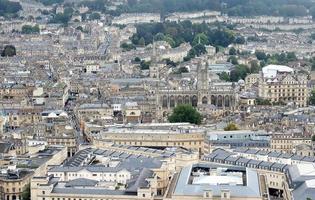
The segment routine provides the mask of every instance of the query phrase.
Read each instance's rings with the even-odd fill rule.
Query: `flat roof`
[[[190,178],[192,169],[194,165],[190,165],[183,168],[180,173],[173,195],[178,196],[196,196],[194,195],[202,196],[204,191],[208,190],[212,190],[213,196],[221,196],[221,190],[229,190],[232,197],[261,197],[258,175],[256,171],[248,168],[246,170],[246,177],[247,181],[245,186],[235,185],[216,185],[194,184],[188,184]],[[208,166],[212,168],[216,165],[212,166],[211,164],[204,164],[204,167]],[[231,167],[227,165],[224,167],[228,168]]]

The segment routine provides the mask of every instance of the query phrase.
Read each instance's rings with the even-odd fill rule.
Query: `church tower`
[[[198,62],[197,71],[197,82],[198,100],[198,105],[204,104],[208,104],[209,100],[209,78],[208,65],[207,61],[206,63],[201,60]]]
[[[209,79],[208,68],[208,64],[205,63],[200,60],[198,63],[197,70],[197,89],[198,91],[203,90],[208,91],[209,89]]]
[[[156,78],[159,79],[159,73],[160,71],[158,61],[156,50],[155,42],[153,40],[153,44],[152,46],[153,50],[151,58],[151,64],[149,68],[150,77],[152,78]]]

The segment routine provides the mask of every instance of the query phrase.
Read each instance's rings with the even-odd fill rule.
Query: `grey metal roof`
[[[69,187],[82,186],[93,186],[97,185],[98,181],[93,180],[84,178],[77,178],[79,179],[75,179],[70,181],[65,184],[65,187]]]
[[[281,158],[286,158],[287,159],[292,157],[293,155],[294,154],[283,153],[278,157]]]
[[[58,188],[60,187],[55,187],[52,191],[52,193],[65,194],[75,194],[98,195],[124,195],[125,193],[125,191],[121,190],[110,190],[102,188],[84,188],[66,187]]]
[[[302,160],[304,157],[305,156],[297,155],[293,155],[291,158],[291,160]]]
[[[271,152],[267,155],[270,157],[278,157],[282,154],[281,153],[273,151],[274,152]]]
[[[271,162],[261,161],[263,162],[259,163],[259,166],[264,167],[265,169],[265,167],[269,168],[274,164]]]
[[[304,161],[311,162],[315,162],[315,157],[312,157],[306,156],[301,160]]]
[[[117,172],[122,170],[125,169],[131,172],[135,170],[138,170],[144,168],[151,168],[149,169],[156,168],[160,168],[163,162],[157,159],[153,158],[141,157],[141,156],[137,158],[130,158],[122,160],[116,167],[109,167],[102,165],[98,165],[78,166],[57,166],[50,169],[49,172],[77,172],[81,170],[85,169],[91,172]]]
[[[234,162],[238,160],[239,158],[240,157],[230,156],[224,160],[226,161],[230,161]]]
[[[305,182],[292,192],[294,200],[304,200],[311,199],[315,197],[315,190],[314,183],[315,185],[315,180],[310,180],[312,181],[307,181]],[[309,186],[312,185],[314,186]]]
[[[261,197],[259,186],[259,182],[257,174],[258,173],[253,170],[249,169],[246,170],[247,184],[244,186],[236,185],[238,186],[226,185],[209,185],[203,184],[205,185],[189,184],[188,181],[191,173],[192,167],[192,165],[183,168],[181,171],[173,194],[176,196],[184,196],[188,197],[192,195],[196,195],[201,196],[203,195],[204,190],[208,190],[211,189],[214,196],[220,196],[221,194],[221,190],[225,189],[230,191],[231,195],[231,197]],[[215,166],[208,164],[208,167],[214,168]],[[229,168],[229,165],[225,165],[226,168]]]
[[[146,168],[145,168],[143,169],[142,169],[138,177],[137,177],[135,181],[131,180],[134,182],[131,184],[127,184],[128,186],[126,190],[128,192],[137,192],[137,189],[140,188],[148,187],[149,184],[148,181],[146,181],[147,178],[152,177],[153,173],[154,172]]]

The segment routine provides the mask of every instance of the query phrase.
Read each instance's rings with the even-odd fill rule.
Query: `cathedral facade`
[[[175,90],[159,89],[156,94],[157,104],[158,118],[162,119],[172,112],[173,108],[180,104],[189,104],[199,110],[209,107],[217,109],[226,110],[232,110],[236,107],[237,101],[237,95],[236,90],[233,83],[219,82],[214,83],[209,80],[208,64],[206,63],[199,62],[197,67],[196,86],[192,89],[183,89]]]

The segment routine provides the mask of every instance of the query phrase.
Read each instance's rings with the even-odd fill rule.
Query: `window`
[[[142,194],[142,197],[145,197],[145,194]]]
[[[42,194],[45,194],[45,191],[42,191]]]

